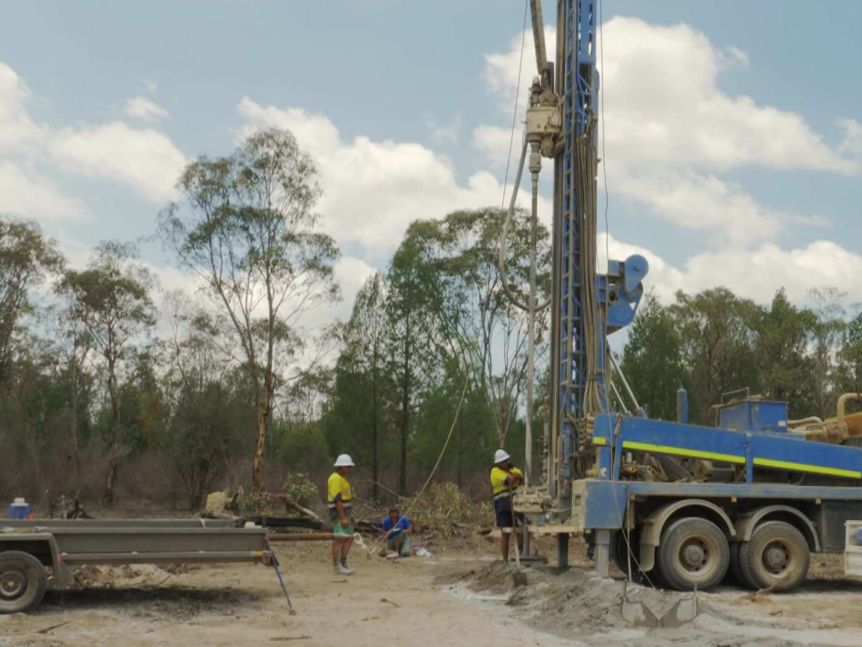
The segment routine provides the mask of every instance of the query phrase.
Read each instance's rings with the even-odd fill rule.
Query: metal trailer
[[[27,611],[37,607],[48,588],[63,589],[73,583],[72,567],[85,565],[152,564],[246,562],[277,566],[264,527],[237,527],[229,520],[48,520],[0,520],[0,614]]]

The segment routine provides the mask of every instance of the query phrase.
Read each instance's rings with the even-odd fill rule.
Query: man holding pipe
[[[520,469],[512,465],[510,455],[503,449],[498,449],[494,456],[494,465],[491,470],[490,475],[494,504],[496,523],[501,531],[500,548],[503,561],[508,561],[510,534],[514,532],[515,522],[512,498],[517,488],[524,480],[524,474]],[[522,538],[519,533],[517,537],[518,551],[522,544]]]

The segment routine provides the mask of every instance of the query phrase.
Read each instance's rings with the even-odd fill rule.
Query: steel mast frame
[[[552,416],[551,427],[557,440],[551,447],[551,471],[558,464],[559,474],[549,473],[549,485],[555,489],[551,494],[565,495],[566,485],[574,475],[574,459],[579,449],[576,422],[583,417],[586,379],[586,356],[584,322],[583,281],[580,247],[583,228],[578,216],[576,145],[578,138],[584,136],[598,109],[599,74],[596,65],[596,38],[597,0],[558,0],[556,85],[563,97],[563,117],[562,150],[555,160],[555,183],[553,236],[555,265],[552,313],[552,362],[551,378]],[[595,246],[596,240],[586,241],[586,244]]]

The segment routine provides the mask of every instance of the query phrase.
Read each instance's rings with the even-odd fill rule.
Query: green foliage
[[[692,420],[706,424],[712,421],[710,407],[720,402],[723,393],[749,386],[756,393],[761,387],[756,355],[757,323],[762,309],[751,301],[739,298],[725,288],[715,288],[693,295],[678,292],[675,303],[668,308],[681,340],[682,360],[687,372],[690,398],[690,413]]]
[[[307,473],[320,474],[327,470],[331,464],[331,453],[319,422],[298,422],[280,427],[276,433],[281,440],[280,457],[283,464],[287,467],[292,478],[294,474],[303,475]]]
[[[64,261],[54,242],[44,237],[36,224],[8,219],[0,216],[0,388],[9,380],[9,370],[12,359],[12,342],[14,333],[22,315],[31,311],[30,290],[40,284],[46,275],[61,271]]]
[[[284,513],[284,507],[278,499],[268,492],[261,490],[254,490],[245,494],[240,501],[240,510],[243,515],[279,515]]]
[[[688,386],[688,376],[683,364],[682,347],[683,340],[668,309],[660,304],[653,294],[645,298],[629,334],[629,338],[625,348],[621,367],[639,399],[639,404],[644,407],[650,417],[668,420],[675,419],[677,388]]]
[[[301,472],[296,472],[289,475],[283,486],[284,492],[296,503],[304,507],[312,507],[319,502],[319,493],[318,488],[314,481],[306,474]]]
[[[440,465],[441,473],[452,479],[460,486],[466,485],[478,471],[483,471],[496,446],[497,437],[493,412],[485,394],[476,389],[468,389],[457,420],[454,419],[464,383],[457,383],[457,376],[452,375],[447,381],[435,386],[425,396],[418,412],[416,423],[416,432],[412,440],[410,454],[417,467],[429,471],[437,461],[453,423],[452,438]]]

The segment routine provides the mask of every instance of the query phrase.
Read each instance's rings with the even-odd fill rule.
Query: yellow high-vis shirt
[[[340,500],[345,505],[350,504],[352,499],[352,492],[350,482],[338,472],[333,472],[328,479],[328,493],[327,500],[330,507],[335,507],[335,503]]]
[[[510,476],[515,475],[523,478],[523,473],[518,467],[513,467],[508,471],[501,468],[495,465],[490,472],[490,477],[494,499],[501,496],[510,496],[515,491],[517,486],[507,485],[506,481]]]

